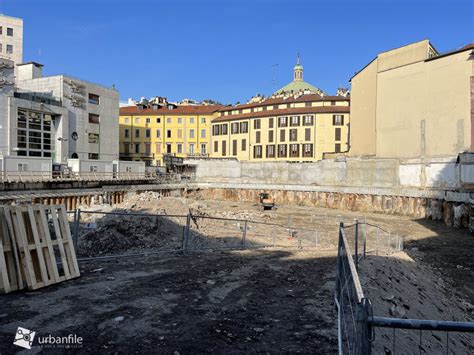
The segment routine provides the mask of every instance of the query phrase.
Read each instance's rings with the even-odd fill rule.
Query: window
[[[306,128],[305,131],[305,140],[307,141],[311,140],[311,130],[310,128]]]
[[[242,139],[241,144],[241,149],[242,151],[246,151],[246,147],[247,147],[246,143],[246,139]]]
[[[156,138],[161,138],[161,131],[162,130],[158,129],[156,131]]]
[[[214,143],[214,152],[217,153],[218,151],[218,143],[216,140]]]
[[[206,118],[204,117],[202,118],[201,119],[201,123],[204,124],[206,123]]]
[[[89,171],[92,172],[97,172],[97,166],[93,165],[92,165],[90,166],[89,167]]]
[[[189,154],[193,154],[195,153],[195,149],[193,148],[195,148],[195,144],[194,143],[190,143],[189,146]]]
[[[279,117],[279,125],[277,126],[282,127],[287,127],[288,123],[287,119],[289,118],[286,117]]]
[[[89,123],[95,124],[99,124],[100,122],[100,116],[98,115],[89,113]]]
[[[285,144],[279,144],[278,147],[278,157],[287,157],[287,145]]]
[[[155,150],[156,154],[161,154],[161,143],[156,143],[155,146]]]
[[[177,152],[178,154],[182,154],[183,153],[183,149],[181,148],[183,148],[181,143],[178,143],[177,146]]]
[[[150,155],[151,153],[151,143],[147,142],[146,144],[145,142],[145,153],[146,155]]]
[[[299,126],[300,122],[300,117],[298,116],[291,116],[291,126]]]
[[[13,36],[13,28],[7,28],[7,36]]]
[[[290,141],[297,141],[297,129],[290,129]]]
[[[238,134],[239,132],[239,123],[232,123],[231,126],[231,134]]]
[[[341,126],[344,125],[344,115],[333,115],[333,125],[337,126]]]
[[[262,146],[260,145],[255,145],[254,148],[254,158],[262,158]]]
[[[217,136],[220,135],[220,126],[218,125],[213,125],[212,128],[212,134],[213,136]]]
[[[286,106],[286,108],[291,108],[291,104],[288,103]]]
[[[228,124],[223,124],[222,126],[221,133],[222,131],[222,135],[227,135],[228,133]]]
[[[281,142],[285,142],[285,138],[286,134],[285,135],[285,130],[280,130],[280,140]]]
[[[170,124],[171,122],[171,117],[168,117],[167,119],[167,123]]]
[[[254,119],[254,129],[260,129],[261,127],[261,121],[260,119],[256,119],[255,121]]]
[[[340,141],[341,139],[341,128],[335,128],[335,139],[336,141]]]
[[[13,45],[7,44],[6,47],[6,53],[9,54],[13,54]]]
[[[269,158],[274,158],[275,156],[275,146],[273,145],[267,145],[266,148],[266,157]]]
[[[290,157],[299,157],[299,144],[290,144]]]
[[[206,154],[207,152],[207,145],[205,144],[201,144],[201,154]]]
[[[2,35],[3,29],[1,25],[0,28],[0,35]]]
[[[311,107],[312,106],[312,102],[305,102],[305,107]]]
[[[226,141],[222,141],[222,156],[226,156]]]
[[[232,155],[236,156],[237,154],[237,140],[233,140],[232,143]]]
[[[306,127],[307,126],[313,125],[313,115],[305,115],[307,116],[303,116],[303,123]]]
[[[145,132],[145,136],[146,138],[150,138],[151,134],[151,133],[150,129],[146,129]]]
[[[17,166],[17,171],[21,172],[26,171],[28,171],[28,164],[26,163],[18,163]]]
[[[94,94],[90,93],[89,92],[88,99],[89,97],[88,102],[91,104],[99,105],[100,99],[99,95]]]
[[[303,147],[303,157],[313,157],[313,144],[304,144]]]
[[[195,121],[193,120],[195,120],[194,117],[193,117],[189,118],[189,120],[190,124],[194,124]]]
[[[138,154],[140,153],[140,143],[135,143],[135,153]]]
[[[138,118],[135,118],[135,124],[139,124],[140,122],[140,118],[136,117]]]
[[[151,120],[150,118],[146,118],[146,124],[148,124],[152,121]]]
[[[167,138],[171,138],[172,136],[172,132],[169,128],[167,131]]]
[[[183,131],[182,129],[178,129],[177,131],[177,135],[178,139],[182,139],[183,137]]]
[[[161,122],[161,118],[156,118],[156,124],[160,124]]]
[[[124,138],[129,138],[129,129],[125,129],[124,132]]]
[[[172,152],[172,145],[171,143],[167,143],[166,148],[166,152],[167,154],[171,154]]]
[[[258,131],[256,133],[256,143],[260,143],[261,137],[261,133],[262,132]]]
[[[336,153],[340,153],[341,151],[341,145],[340,143],[336,143],[335,146],[335,151]]]
[[[182,119],[180,116],[177,121],[178,121],[178,124],[182,124]]]
[[[89,159],[94,160],[98,160],[99,158],[99,154],[95,153],[89,153],[88,156]]]
[[[335,101],[331,101],[331,106],[335,106],[336,104],[336,102]]]
[[[201,139],[205,139],[206,137],[206,131],[207,130],[203,129],[201,131]]]
[[[98,144],[99,142],[99,134],[93,133],[89,133],[88,136],[88,142],[92,144]]]
[[[125,124],[129,124],[130,120],[129,118],[125,118],[124,121]]]
[[[189,137],[192,139],[195,138],[195,131],[194,129],[190,129],[189,133]]]
[[[124,153],[128,155],[130,152],[130,143],[124,143]]]
[[[140,136],[140,131],[141,130],[137,129],[135,131],[135,138],[139,138]]]
[[[132,167],[128,166],[126,168],[126,172],[132,172]]]
[[[241,122],[240,125],[240,133],[248,133],[248,122]]]
[[[268,132],[268,142],[271,143],[273,142],[274,136],[274,131],[272,130]]]
[[[273,128],[274,126],[274,118],[270,118],[269,121],[269,128]]]

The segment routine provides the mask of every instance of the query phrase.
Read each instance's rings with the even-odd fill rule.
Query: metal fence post
[[[358,221],[359,220],[355,219],[355,264],[357,272],[359,270],[358,261],[359,261],[358,254],[358,234],[359,236],[358,227]]]
[[[367,235],[367,221],[365,216],[364,221],[365,221],[364,226],[363,232],[364,238],[363,243],[363,258],[366,258],[366,253]]]
[[[78,238],[79,230],[81,215],[81,210],[76,208],[74,212],[74,248],[77,249],[78,243]]]
[[[356,308],[356,326],[355,353],[356,354],[371,355],[371,348],[369,338],[369,325],[368,321],[369,311],[371,306],[369,299],[363,298],[360,303],[357,303]]]
[[[187,252],[187,247],[189,236],[190,227],[191,215],[192,214],[188,213],[186,221],[186,225],[184,234],[183,243],[183,253],[186,254]]]
[[[242,238],[242,248],[245,249],[246,245],[246,241],[247,225],[247,220],[245,220],[244,224],[244,228]]]

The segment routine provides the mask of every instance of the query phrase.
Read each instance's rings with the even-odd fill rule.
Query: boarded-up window
[[[214,143],[214,152],[217,153],[218,151],[218,143],[216,140]]]
[[[340,143],[336,143],[335,146],[335,152],[337,153],[341,152],[341,145]]]
[[[258,131],[256,133],[256,143],[260,143],[261,137],[261,133],[262,132]]]
[[[236,156],[237,154],[237,140],[233,140],[232,143],[232,155]]]
[[[341,128],[335,128],[335,139],[336,141],[340,141],[341,139]]]
[[[269,118],[269,128],[273,128],[274,126],[274,118]]]
[[[241,149],[242,151],[246,151],[247,144],[246,143],[246,139],[242,139],[241,144]]]
[[[307,141],[311,140],[311,130],[310,128],[306,128],[305,131],[305,140]]]

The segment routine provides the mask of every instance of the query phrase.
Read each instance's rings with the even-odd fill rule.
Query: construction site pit
[[[378,226],[389,232],[387,238],[403,238],[403,251],[386,253],[382,245],[370,245],[366,258],[359,265],[362,285],[376,315],[390,317],[463,321],[474,321],[474,238],[467,230],[446,227],[442,222],[394,215],[373,214],[300,206],[276,205],[277,209],[263,211],[258,202],[250,203],[179,197],[163,197],[155,191],[130,196],[121,204],[113,207],[105,205],[82,206],[76,248],[81,277],[30,292],[13,292],[0,297],[0,354],[14,353],[22,349],[12,344],[18,326],[35,331],[39,335],[67,336],[73,334],[83,339],[82,344],[48,349],[35,345],[32,351],[61,353],[73,350],[77,353],[169,353],[180,354],[203,353],[337,353],[337,320],[334,302],[338,233],[340,221],[350,228],[356,220]],[[472,333],[451,336],[450,350],[453,354],[474,353]],[[432,331],[423,335],[423,351],[429,354],[441,353],[446,340]],[[397,349],[401,353],[419,353],[419,349],[410,348],[409,338],[418,339],[419,333],[406,331]],[[379,336],[391,344],[390,334],[382,332]],[[75,235],[75,225],[71,214],[71,232]],[[187,222],[191,231],[186,235]],[[375,352],[387,350],[383,346]]]

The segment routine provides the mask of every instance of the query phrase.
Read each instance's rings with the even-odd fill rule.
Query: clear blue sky
[[[0,13],[24,18],[24,61],[37,61],[45,64],[45,74],[65,73],[107,85],[115,84],[122,99],[155,96],[167,96],[171,101],[187,97],[197,99],[212,98],[228,104],[246,100],[256,93],[270,94],[276,89],[291,81],[293,67],[297,53],[301,53],[305,80],[329,93],[334,93],[339,85],[348,86],[348,79],[380,52],[428,37],[441,53],[474,42],[474,9],[472,0],[380,1],[241,0],[148,1],[140,0],[121,1],[103,0],[0,0]]]

